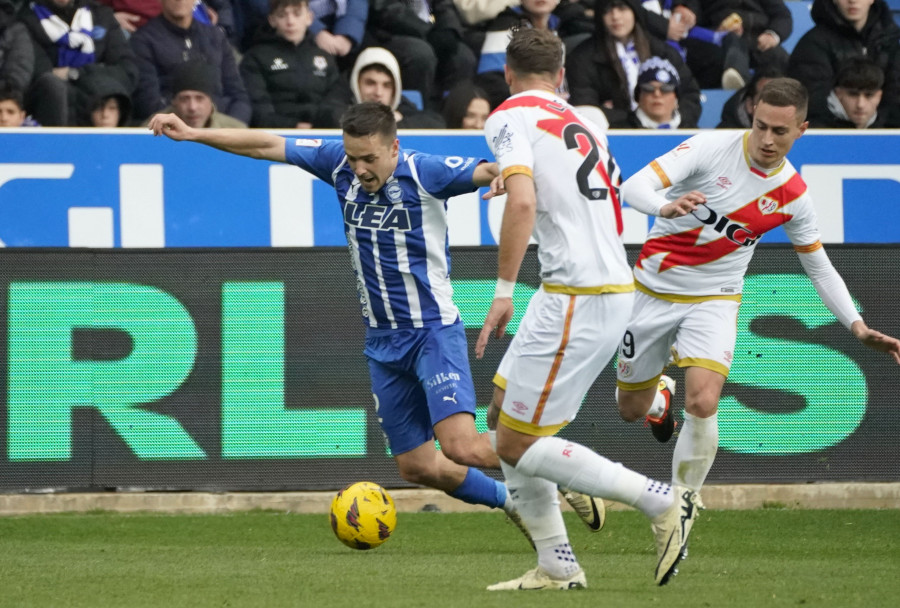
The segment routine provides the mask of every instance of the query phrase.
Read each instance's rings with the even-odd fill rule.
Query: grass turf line
[[[571,512],[565,514],[574,550],[586,571],[589,588],[550,598],[546,593],[484,591],[485,585],[515,577],[534,566],[534,556],[515,528],[499,513],[401,513],[395,535],[383,547],[367,552],[348,550],[333,537],[325,515],[302,515],[260,511],[221,515],[189,515],[91,513],[0,518],[0,606],[169,607],[242,606],[377,607],[531,607],[561,601],[567,606],[664,606],[668,608],[804,606],[867,607],[896,606],[900,591],[900,513],[896,511],[808,511],[766,509],[755,511],[704,511],[693,530],[689,555],[669,586],[654,587],[655,546],[646,520],[637,512],[611,512],[605,530],[591,535]]]

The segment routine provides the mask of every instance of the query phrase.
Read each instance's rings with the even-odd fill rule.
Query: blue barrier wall
[[[138,130],[19,129],[0,133],[0,242],[9,247],[243,247],[344,245],[343,226],[331,188],[294,167],[237,157],[196,144],[178,143]],[[857,133],[831,131],[805,134],[796,144],[790,157],[808,183],[818,210],[820,225],[825,243],[898,243],[895,227],[900,225],[900,135],[890,131]],[[474,194],[450,201],[452,245],[493,245],[499,230],[503,199],[486,202]],[[687,137],[690,133],[619,132],[610,136],[611,145],[626,177]],[[400,141],[405,148],[460,156],[490,156],[482,136],[449,132],[402,132]],[[626,243],[642,243],[648,228],[648,217],[626,208]],[[780,229],[766,235],[764,242],[783,242],[787,239]],[[317,134],[336,138],[335,130]]]

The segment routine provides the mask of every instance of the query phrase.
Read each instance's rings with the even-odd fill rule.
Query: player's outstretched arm
[[[828,309],[865,345],[871,349],[890,354],[895,361],[900,365],[900,340],[871,329],[864,322],[856,309],[845,283],[831,263],[821,243],[817,242],[810,245],[801,246],[797,249],[800,262],[813,284],[819,296]]]
[[[148,127],[156,136],[164,135],[176,141],[191,141],[203,144],[231,153],[254,158],[281,162],[285,162],[285,139],[266,132],[249,129],[198,129],[187,126],[176,114],[157,114],[151,118]]]
[[[866,346],[874,350],[887,353],[900,365],[900,340],[871,329],[861,320],[857,320],[851,326],[851,330],[856,338],[860,340]]]

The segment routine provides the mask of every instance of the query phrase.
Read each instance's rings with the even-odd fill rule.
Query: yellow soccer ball
[[[342,543],[353,549],[366,550],[377,547],[385,542],[392,534],[396,526],[396,508],[393,500],[384,488],[374,482],[357,482],[339,491],[331,502],[330,521],[333,532]]]

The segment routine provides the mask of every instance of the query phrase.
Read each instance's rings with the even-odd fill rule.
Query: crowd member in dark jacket
[[[11,0],[0,0],[0,89],[7,90],[15,90],[24,93],[31,81],[34,68],[34,50],[27,30],[24,24],[15,21],[16,8]]]
[[[637,0],[598,0],[595,13],[596,25],[594,37],[578,46],[569,56],[565,64],[571,104],[576,106],[587,105],[602,108],[610,124],[621,124],[637,106],[633,96],[641,63],[654,56],[668,60],[676,69],[680,82],[679,108],[683,125],[696,125],[701,111],[699,87],[677,51],[666,43],[648,35]]]
[[[680,42],[688,54],[686,61],[701,88],[722,88],[736,90],[742,88],[750,79],[752,71],[771,64],[786,71],[789,54],[780,44],[791,35],[793,24],[791,14],[783,0],[689,0],[697,3],[696,25],[707,29],[732,34],[724,36],[719,44],[689,36]]]
[[[780,66],[768,65],[756,71],[750,81],[742,88],[734,93],[723,105],[721,115],[721,120],[716,128],[726,128],[744,129],[752,127],[753,110],[759,99],[762,89],[770,80],[785,76]]]
[[[427,105],[436,105],[446,92],[456,83],[472,77],[476,66],[476,55],[463,41],[464,29],[461,18],[451,0],[434,0],[427,2],[418,2],[411,0],[373,0],[370,5],[367,29],[375,41],[374,45],[388,49],[398,60],[403,80],[409,87],[420,91]]]
[[[135,32],[130,41],[137,57],[140,73],[140,81],[134,97],[136,119],[144,119],[172,102],[171,74],[179,64],[196,60],[205,62],[215,67],[219,75],[219,81],[212,99],[219,110],[248,124],[252,113],[249,97],[239,73],[232,49],[222,30],[214,26],[201,23],[193,18],[193,0],[161,0],[162,13]]]
[[[306,0],[270,0],[269,34],[262,34],[256,43],[243,56],[240,71],[252,102],[253,116],[251,126],[277,128],[338,128],[340,117],[351,101],[351,90],[341,77],[334,57],[317,47],[308,34],[308,27],[313,19]]]
[[[87,74],[79,88],[76,114],[78,126],[97,127],[122,127],[129,126],[131,113],[131,96],[118,81],[101,73]]]
[[[526,27],[549,30],[559,34],[561,27],[571,33],[573,39],[583,39],[583,34],[562,19],[574,21],[584,18],[584,13],[568,10],[562,12],[562,17],[554,12],[559,8],[560,0],[521,0],[520,5],[504,9],[494,18],[487,23],[483,35],[470,38],[470,43],[477,42],[481,48],[474,82],[486,91],[493,107],[500,105],[509,95],[509,89],[504,76],[505,51],[513,27]],[[560,90],[559,94],[565,94],[565,90]],[[567,39],[562,39],[563,43],[567,43]]]
[[[34,54],[34,78],[26,96],[26,107],[43,126],[68,126],[75,124],[76,114],[75,108],[79,78],[95,72],[101,72],[120,82],[127,91],[133,91],[137,82],[138,72],[134,56],[111,9],[87,0],[35,0],[20,13],[20,18],[27,28],[33,42]]]
[[[809,120],[829,117],[827,102],[839,66],[852,57],[866,56],[882,69],[885,79],[879,113],[884,115],[887,126],[900,126],[900,31],[885,0],[874,0],[871,5],[851,3],[846,0],[814,0],[811,15],[816,25],[799,40],[791,55],[788,73],[806,86],[810,95]]]
[[[820,128],[847,128],[856,129],[879,128],[885,126],[886,118],[885,114],[877,110],[882,97],[882,88],[884,84],[884,74],[880,67],[866,57],[852,57],[843,63],[838,71],[832,91],[827,99],[828,116],[816,117],[810,120],[810,126]]]

